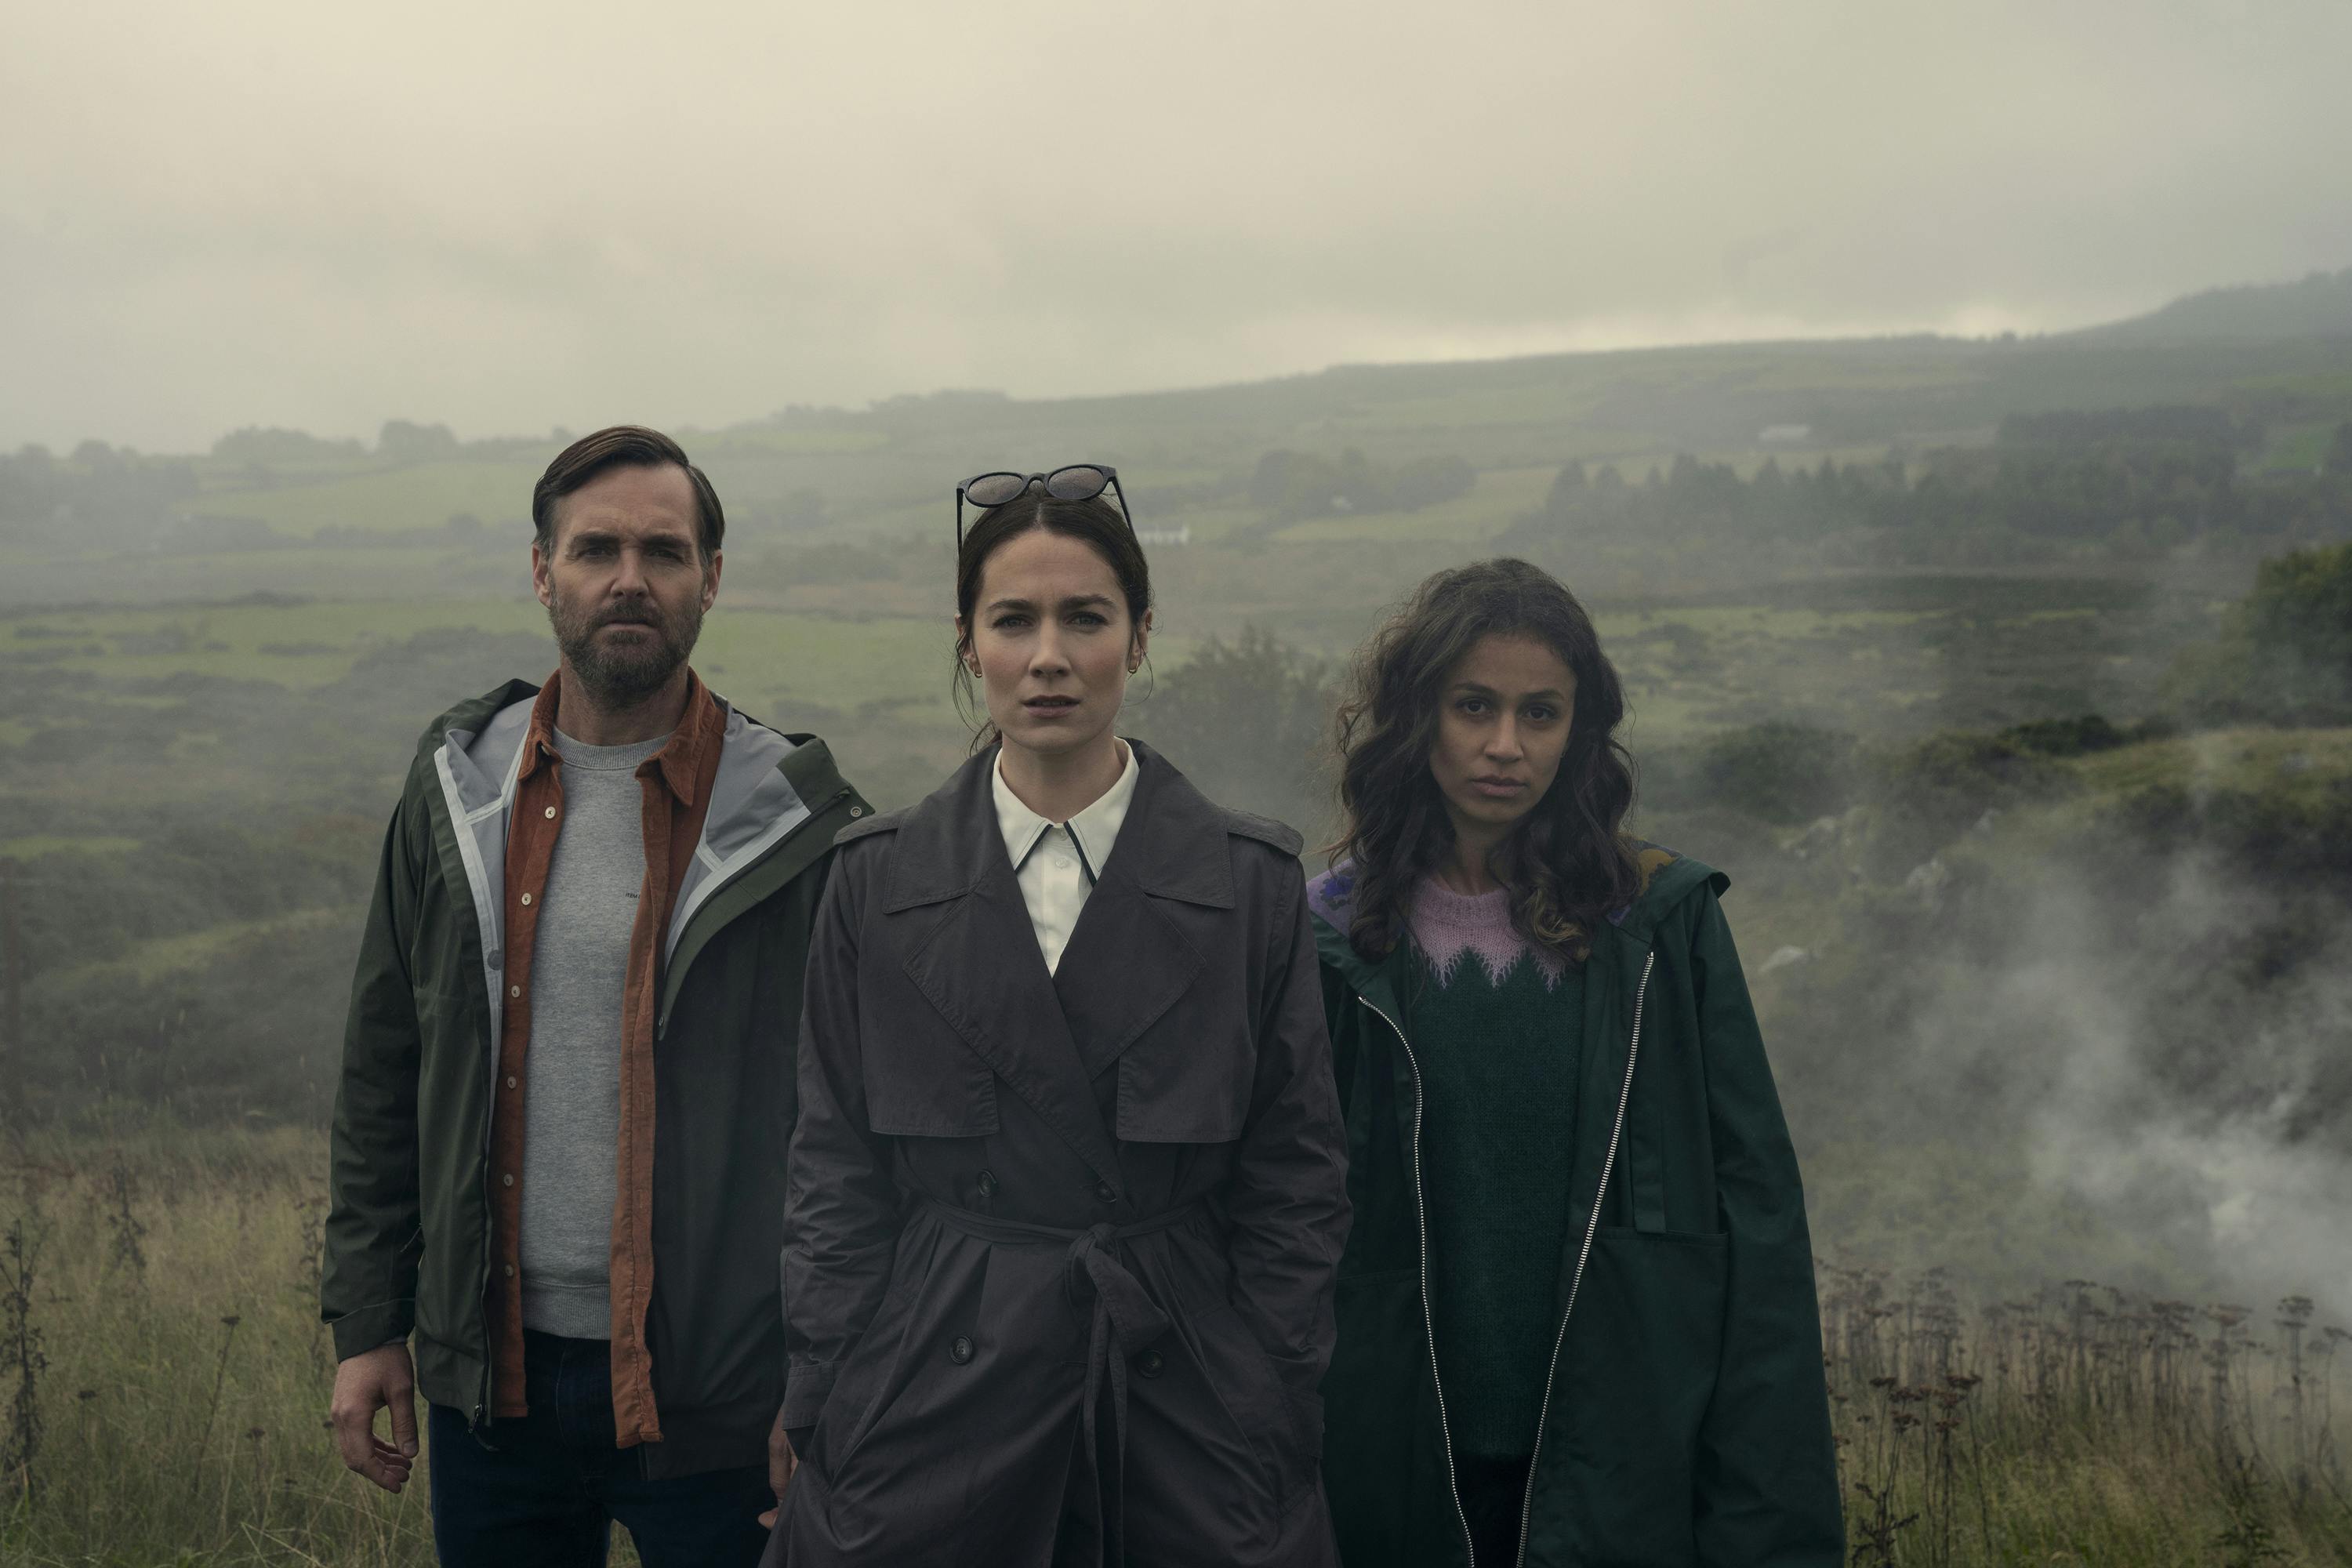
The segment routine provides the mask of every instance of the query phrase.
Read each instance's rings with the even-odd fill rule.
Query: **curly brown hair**
[[[1571,670],[1576,686],[1567,750],[1552,784],[1491,856],[1488,868],[1508,890],[1513,925],[1528,940],[1580,964],[1590,953],[1592,931],[1640,891],[1639,867],[1621,828],[1635,789],[1632,758],[1614,733],[1626,714],[1622,689],[1590,617],[1573,595],[1548,573],[1521,560],[1502,558],[1443,571],[1428,578],[1358,653],[1351,694],[1339,709],[1337,724],[1344,829],[1328,849],[1331,863],[1351,862],[1354,880],[1349,941],[1359,953],[1374,962],[1392,950],[1405,931],[1413,889],[1452,851],[1454,830],[1431,766],[1445,680],[1481,637],[1528,636],[1548,645]]]

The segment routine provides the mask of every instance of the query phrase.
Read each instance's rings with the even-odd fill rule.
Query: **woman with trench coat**
[[[782,1426],[798,1458],[767,1561],[797,1568],[851,1564],[1333,1564],[1337,1555],[1320,1482],[1320,1383],[1333,1343],[1332,1289],[1348,1228],[1344,1147],[1295,832],[1211,804],[1165,758],[1108,729],[1150,623],[1148,579],[1122,505],[1069,498],[1065,469],[985,511],[959,550],[959,653],[982,681],[999,738],[917,805],[845,829],[811,947],[782,1262],[790,1358]]]

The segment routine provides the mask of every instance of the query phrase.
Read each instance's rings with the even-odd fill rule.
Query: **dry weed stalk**
[[[118,1151],[108,1177],[106,1221],[110,1236],[110,1266],[143,1279],[147,1265],[142,1244],[149,1231],[138,1217],[134,1208],[135,1183],[129,1166]]]
[[[0,1240],[0,1354],[16,1384],[9,1404],[9,1426],[5,1443],[0,1443],[0,1468],[11,1478],[17,1498],[27,1504],[38,1496],[37,1464],[44,1431],[39,1398],[39,1381],[48,1363],[44,1347],[45,1334],[33,1320],[34,1293],[44,1232],[37,1215],[19,1214]]]
[[[2333,1385],[2336,1353],[2352,1333],[2315,1322],[2315,1304],[2301,1295],[2282,1300],[2264,1336],[2256,1312],[2231,1302],[2200,1309],[2079,1279],[1965,1313],[1942,1269],[1897,1286],[1885,1269],[1822,1264],[1819,1280],[1832,1405],[1857,1563],[1935,1564],[2008,1559],[2026,1544],[2009,1521],[2020,1479],[2092,1461],[2144,1466],[2200,1499],[2209,1518],[2229,1521],[2210,1542],[2231,1563],[2255,1565],[2290,1557],[2279,1542],[2289,1520],[2330,1540],[2352,1538],[2352,1495],[2335,1438]]]

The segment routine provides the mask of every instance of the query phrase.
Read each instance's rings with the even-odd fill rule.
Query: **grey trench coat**
[[[1320,1382],[1334,1342],[1333,1287],[1349,1226],[1344,1146],[1295,832],[1211,804],[1164,760],[1135,744],[1140,773],[1131,807],[1055,973],[1047,972],[995,818],[986,752],[920,804],[847,828],[812,939],[799,1070],[801,1112],[790,1150],[782,1275],[789,1352],[784,1426],[813,1428],[767,1556],[780,1565],[1337,1564],[1320,1477]]]

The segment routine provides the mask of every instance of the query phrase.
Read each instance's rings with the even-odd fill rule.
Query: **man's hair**
[[[556,503],[606,471],[624,466],[651,468],[676,465],[687,473],[697,500],[698,548],[706,562],[720,552],[725,526],[723,510],[709,478],[671,437],[647,427],[624,425],[601,429],[574,441],[552,460],[533,489],[531,511],[537,542],[543,552],[551,548]]]

